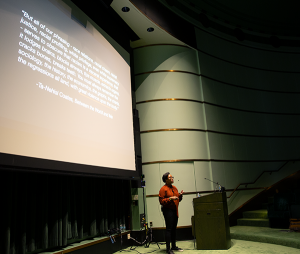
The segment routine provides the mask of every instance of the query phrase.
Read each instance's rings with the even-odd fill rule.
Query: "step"
[[[268,213],[267,209],[263,209],[259,210],[249,211],[243,212],[243,218],[255,218],[268,219]]]
[[[269,219],[253,218],[241,218],[243,219],[238,219],[237,221],[237,225],[240,226],[246,226],[263,227],[269,227]]]

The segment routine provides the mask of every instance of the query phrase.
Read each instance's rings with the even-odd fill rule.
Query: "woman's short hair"
[[[169,176],[170,172],[165,172],[167,173],[163,174],[162,179],[163,182],[166,182],[166,179],[168,179],[168,174]]]

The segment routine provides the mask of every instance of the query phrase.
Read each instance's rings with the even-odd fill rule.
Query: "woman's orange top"
[[[178,189],[173,185],[169,186],[167,185],[163,185],[159,192],[159,201],[162,206],[167,208],[176,210],[177,214],[178,218],[179,217],[178,212],[178,207],[179,203],[182,199],[182,194],[181,196],[178,192]],[[173,196],[176,196],[180,198],[176,200],[170,200],[169,198]]]

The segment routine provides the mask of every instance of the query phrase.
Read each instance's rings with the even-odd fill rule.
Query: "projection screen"
[[[71,18],[71,11],[62,1],[32,0],[0,0],[0,7],[0,49],[1,55],[0,118],[0,164],[21,166],[38,167],[53,169],[100,173],[103,168],[130,171],[135,171],[135,159],[132,114],[132,108],[130,66],[106,39],[89,23],[86,28]]]

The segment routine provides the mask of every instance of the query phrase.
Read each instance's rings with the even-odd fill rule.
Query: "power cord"
[[[131,248],[129,250],[127,249],[120,250],[119,252],[124,252],[122,251],[127,252],[129,252],[134,251],[138,253],[139,254],[145,254],[157,252],[159,249],[158,249],[151,251],[147,252],[143,252],[143,253],[136,250],[136,248],[139,246],[131,246],[127,248]],[[136,239],[131,238],[134,240]],[[153,242],[152,244],[154,244]]]

